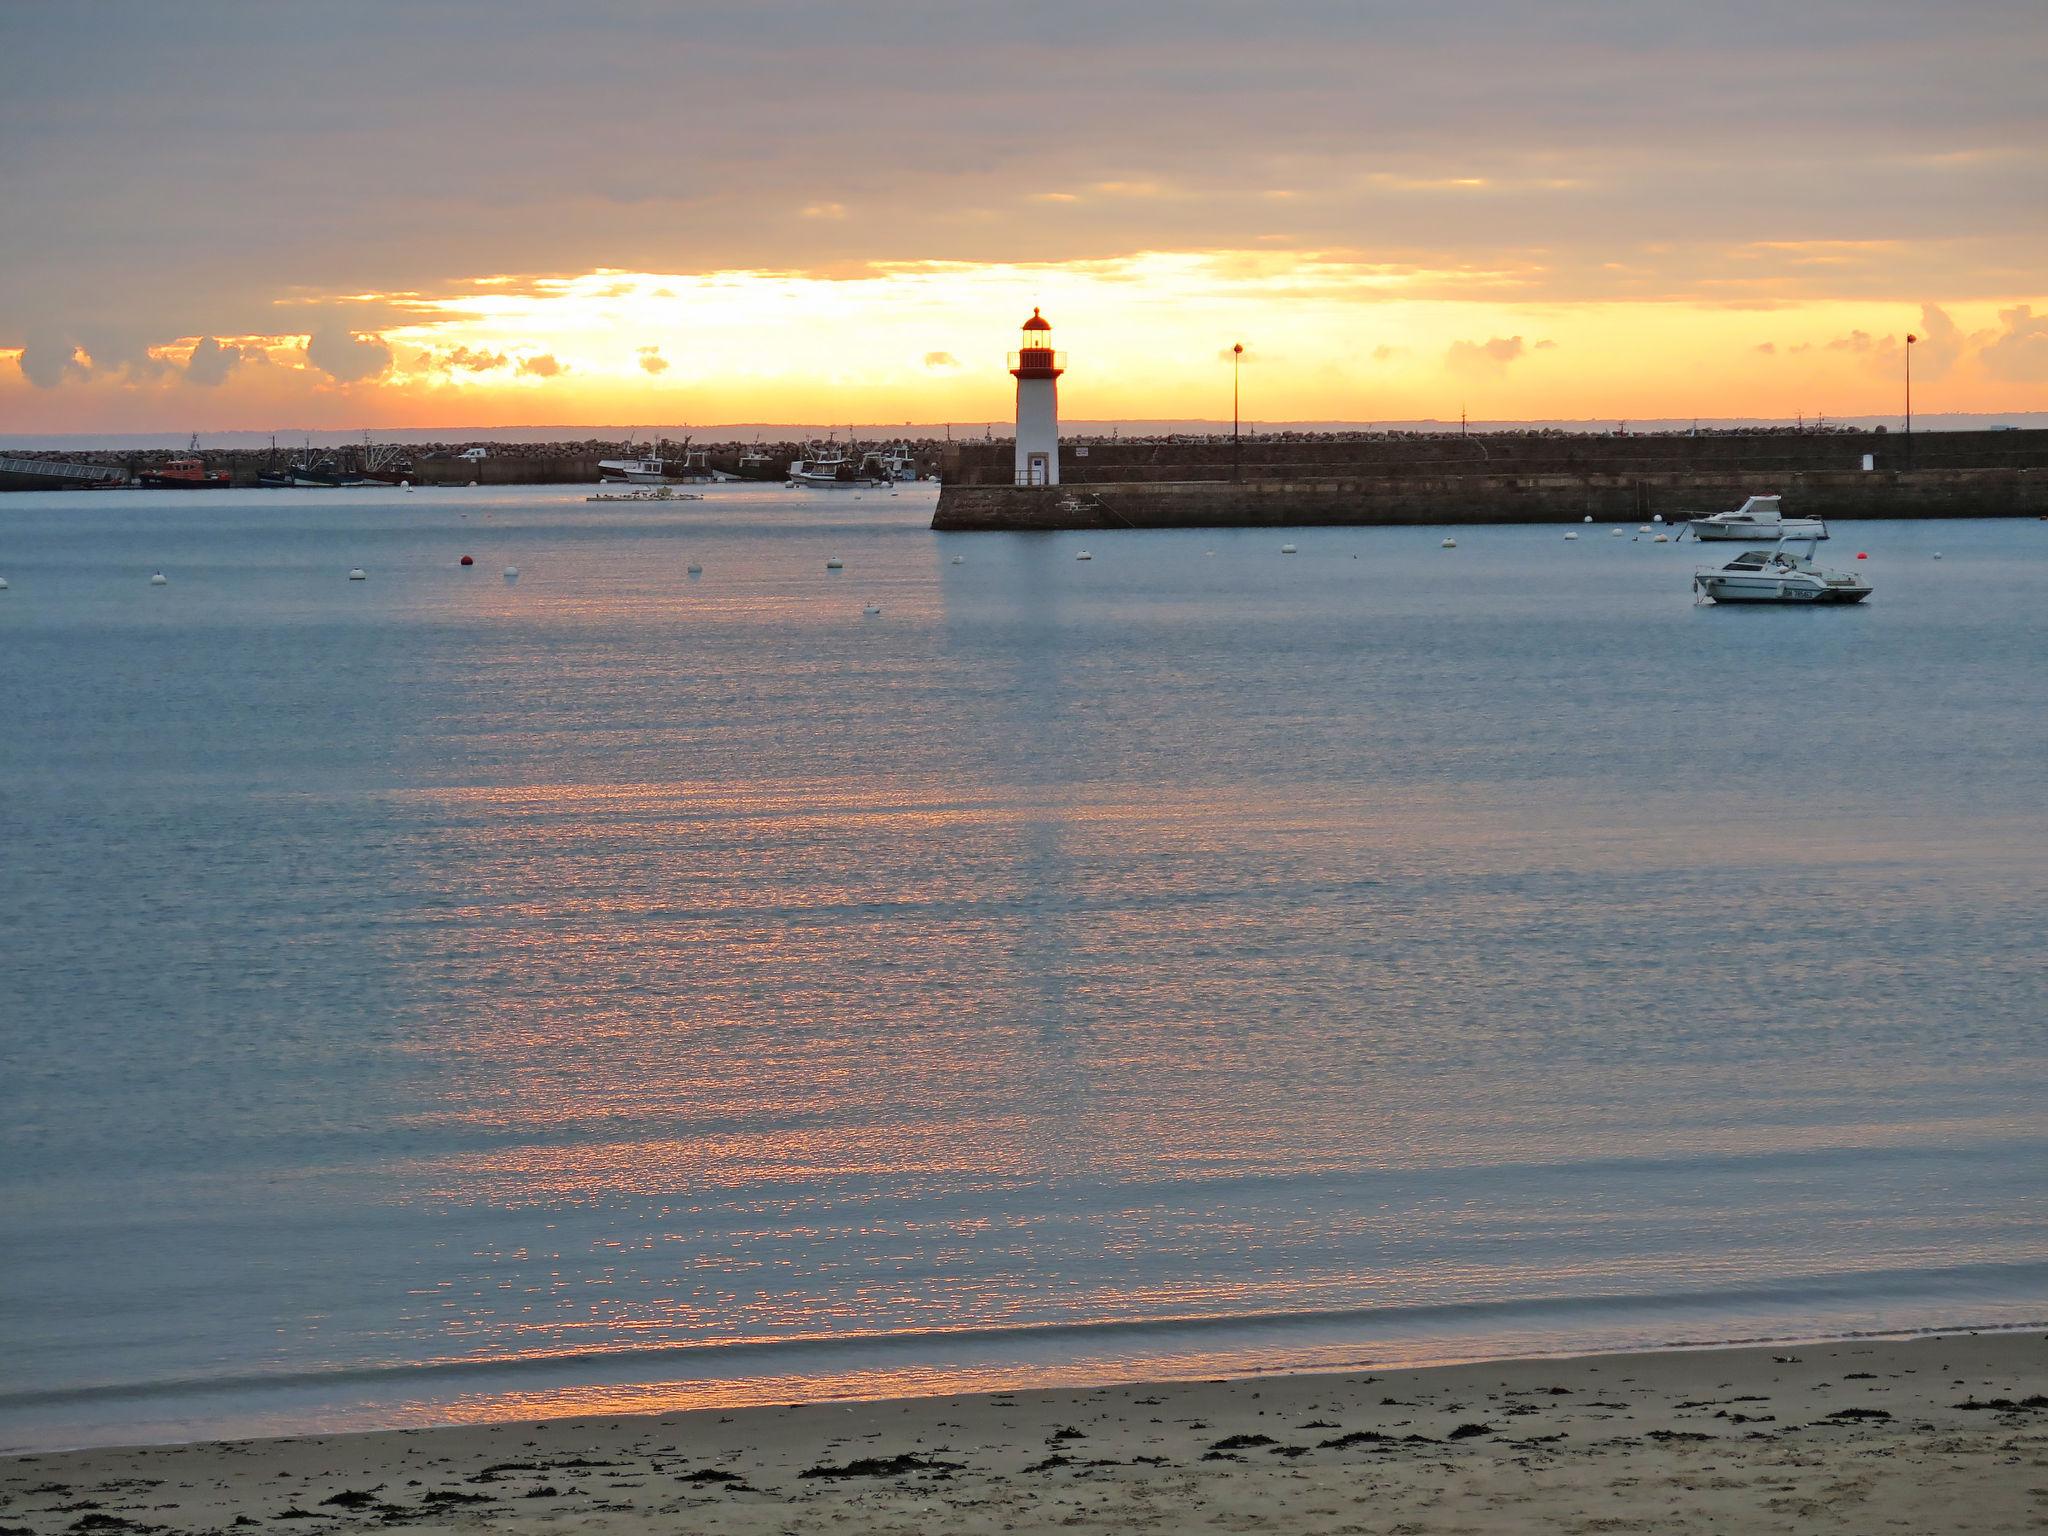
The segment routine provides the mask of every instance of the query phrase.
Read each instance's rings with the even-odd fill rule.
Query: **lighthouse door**
[[[1032,486],[1044,486],[1049,482],[1048,455],[1042,452],[1033,452],[1028,455],[1027,466],[1027,483]]]

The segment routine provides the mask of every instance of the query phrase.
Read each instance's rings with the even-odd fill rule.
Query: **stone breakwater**
[[[1416,477],[1325,481],[1261,480],[1084,484],[1045,488],[944,486],[932,524],[939,531],[1019,531],[1251,526],[1472,524],[1647,520],[1657,514],[1672,522],[1734,507],[1765,488],[1752,476],[1725,473],[1704,475],[1624,476],[1585,475]],[[1910,518],[2048,515],[2048,470],[1923,470],[1891,473],[1792,473],[1770,482],[1790,512],[1839,518]]]
[[[1788,511],[1826,517],[1968,517],[2048,514],[2048,431],[1921,434],[1909,444],[1897,433],[1620,436],[1544,434],[1255,441],[1090,442],[1065,449],[1057,488],[1015,488],[1006,445],[962,444],[948,455],[934,527],[943,530],[1493,523],[1686,518],[1733,508],[1751,494],[1780,494]]]
[[[1463,475],[1334,481],[1152,481],[1114,485],[945,485],[931,525],[945,532],[1025,532],[1063,528],[1279,528],[1283,526],[1388,526],[1490,522],[1644,522],[1657,515],[1670,522],[1732,508],[1763,489],[1752,475]],[[1998,518],[2002,516],[2048,516],[2048,472],[2019,469],[1921,469],[1891,473],[1793,473],[1771,482],[1789,511],[1827,518]]]

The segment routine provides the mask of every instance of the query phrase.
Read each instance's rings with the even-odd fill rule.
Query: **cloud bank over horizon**
[[[1065,385],[1106,415],[1179,415],[1213,391],[1218,343],[1254,346],[1275,417],[1414,416],[1475,390],[1494,416],[1874,410],[1894,394],[1885,340],[1916,329],[1915,364],[1955,409],[2038,408],[2048,397],[2048,25],[2037,3],[1734,5],[1480,4],[1451,16],[1323,0],[1269,6],[1249,37],[1239,8],[1164,0],[1101,8],[944,3],[542,4],[110,4],[10,9],[0,78],[0,410],[45,428],[174,423],[204,406],[226,425],[326,414],[402,424],[499,413],[576,419],[977,417],[1005,407],[1001,353],[1030,304],[1045,303],[1081,362]]]

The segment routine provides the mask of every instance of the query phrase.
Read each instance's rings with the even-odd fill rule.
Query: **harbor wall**
[[[1750,470],[1651,474],[1411,474],[1347,478],[1092,482],[1041,488],[944,484],[932,526],[941,532],[1253,526],[1475,524],[1597,521],[1642,523],[1659,514],[1669,522],[1730,508],[1763,489]],[[2048,469],[1980,468],[1901,471],[1781,471],[1770,483],[1790,513],[1841,518],[1913,518],[2048,515]]]
[[[1625,435],[1552,432],[1260,437],[1237,444],[1219,437],[1138,440],[1068,439],[1060,447],[1063,485],[1160,481],[1426,478],[1472,475],[1523,477],[1558,475],[1612,476],[1741,471],[1761,478],[1749,493],[1774,493],[1772,478],[1795,472],[1860,472],[1866,455],[1879,473],[1933,469],[2048,469],[2048,430],[1987,430],[1912,434],[1837,430],[1787,431]],[[1015,477],[1011,446],[1003,441],[948,444],[942,472],[948,485],[1012,485]]]

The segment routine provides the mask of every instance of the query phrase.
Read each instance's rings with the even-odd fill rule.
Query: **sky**
[[[1910,332],[1916,413],[2048,410],[2048,8],[2041,0],[1475,3],[833,0],[655,3],[0,0],[0,433],[770,421],[1006,421],[1013,405],[1005,355],[1034,305],[1054,322],[1068,419],[1229,417],[1233,342],[1249,419],[1324,420],[1851,416],[1899,411]]]

